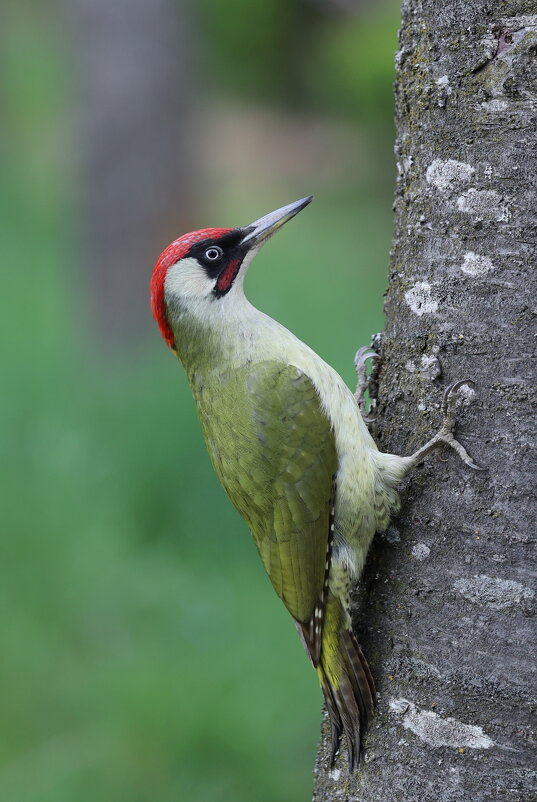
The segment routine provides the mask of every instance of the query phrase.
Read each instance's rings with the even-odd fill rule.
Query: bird
[[[294,334],[251,304],[244,294],[244,279],[254,257],[269,238],[311,202],[310,195],[238,228],[207,228],[181,235],[162,251],[151,276],[151,309],[163,338],[181,362],[189,382],[212,465],[228,497],[248,525],[273,588],[289,612],[322,687],[331,730],[331,764],[345,735],[350,772],[360,760],[361,739],[375,708],[375,685],[366,659],[353,631],[350,609],[350,590],[360,577],[374,534],[385,529],[400,505],[399,489],[402,479],[435,448],[448,444],[470,468],[479,469],[454,436],[456,392],[467,380],[450,385],[443,396],[443,425],[434,437],[410,457],[380,452],[368,429],[358,399],[335,370]],[[366,360],[375,354],[368,348],[358,352],[357,367],[362,369]]]

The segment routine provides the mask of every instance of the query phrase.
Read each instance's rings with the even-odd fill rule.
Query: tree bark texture
[[[535,494],[536,328],[537,22],[536,3],[522,0],[407,0],[403,5],[396,81],[397,163],[399,172],[395,201],[395,226],[379,373],[376,436],[381,450],[410,455],[434,433],[440,423],[439,403],[446,383],[470,377],[476,386],[463,392],[458,407],[458,436],[486,472],[472,472],[450,451],[430,456],[404,489],[402,512],[385,535],[376,537],[356,600],[355,629],[369,659],[379,694],[378,711],[366,737],[360,767],[349,776],[343,749],[333,768],[328,767],[326,721],[316,766],[314,801],[355,800],[366,802],[526,802],[537,799],[535,732]]]

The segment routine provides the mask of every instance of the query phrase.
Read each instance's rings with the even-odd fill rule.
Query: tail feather
[[[329,717],[331,744],[330,763],[333,764],[340,742],[343,731],[343,727],[337,704],[335,699],[329,682],[322,671],[319,667],[318,672],[321,679],[321,685],[323,692],[326,707]]]
[[[345,646],[347,663],[354,678],[354,687],[361,706],[361,714],[366,723],[370,718],[374,710],[376,691],[374,681],[366,659],[352,630],[342,630],[341,637]]]
[[[331,734],[331,763],[333,763],[343,732],[346,737],[349,766],[351,772],[360,759],[361,735],[372,715],[375,703],[375,687],[367,662],[351,629],[348,615],[339,598],[330,593],[327,601],[320,658],[319,664],[317,669],[323,691],[330,722]]]

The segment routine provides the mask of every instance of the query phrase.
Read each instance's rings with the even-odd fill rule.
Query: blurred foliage
[[[317,3],[312,0],[276,0],[254,5],[247,0],[201,0],[197,10],[206,36],[204,40],[207,83],[215,89],[257,100],[264,99],[295,109],[307,108],[359,119],[368,125],[379,124],[391,129],[393,110],[392,88],[393,74],[393,58],[397,44],[397,29],[399,18],[399,3],[395,0],[357,4],[355,10],[338,8],[334,2]]]
[[[320,693],[290,619],[270,587],[245,526],[226,499],[209,466],[185,377],[156,334],[151,344],[106,363],[92,349],[74,245],[78,223],[72,201],[76,194],[71,168],[65,161],[65,121],[69,110],[68,49],[59,39],[62,24],[24,4],[2,49],[2,98],[9,136],[2,161],[0,256],[5,275],[0,312],[3,329],[0,464],[3,497],[0,548],[0,596],[2,720],[0,727],[0,798],[20,802],[177,802],[250,802],[291,802],[308,798],[319,723]],[[381,301],[389,243],[391,186],[381,163],[364,157],[362,168],[324,185],[315,204],[276,237],[258,257],[247,280],[250,298],[312,345],[352,383],[352,352],[382,326]],[[308,56],[311,97],[333,112],[375,116],[375,91],[359,69],[368,47],[374,81],[390,83],[393,44],[395,27],[385,31],[372,10],[359,22],[337,20],[316,31],[319,50]],[[214,19],[203,31],[224,90],[241,95],[261,85],[270,96],[281,25],[293,4],[275,0],[257,6],[255,26],[246,0],[203,0]],[[227,186],[213,186],[209,204],[212,219],[247,221],[275,206],[273,194],[260,185],[255,201]],[[283,202],[299,196],[298,187],[284,174],[279,179]]]
[[[376,125],[392,136],[393,98],[393,59],[397,44],[397,28],[399,16],[399,4],[391,3],[386,4],[381,3],[380,7],[373,4],[360,15],[347,19],[340,19],[328,26],[324,26],[319,32],[318,59],[312,88],[317,104],[330,112],[353,117],[368,126]]]

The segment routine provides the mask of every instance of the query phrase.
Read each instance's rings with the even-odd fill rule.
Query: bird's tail
[[[350,617],[340,598],[329,592],[324,613],[323,631],[320,657],[317,670],[324,696],[329,717],[331,730],[331,762],[334,760],[342,734],[346,735],[349,765],[351,772],[360,757],[360,744],[361,734],[372,714],[375,702],[375,687],[368,664],[352,631]]]

